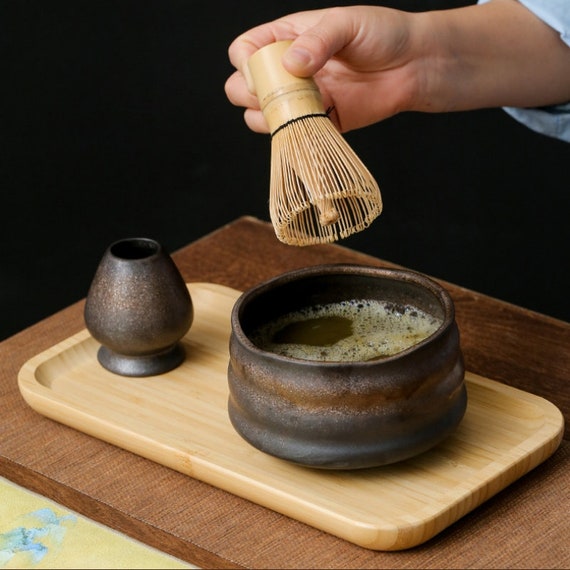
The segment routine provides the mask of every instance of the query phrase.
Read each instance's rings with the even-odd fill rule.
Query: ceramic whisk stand
[[[84,316],[88,331],[102,345],[98,352],[98,360],[103,367],[119,375],[140,377],[161,374],[173,369],[183,362],[185,353],[180,341],[192,324],[194,314],[192,301],[184,280],[173,261],[158,242],[147,238],[127,238],[111,244],[104,254],[97,269],[87,295]]]

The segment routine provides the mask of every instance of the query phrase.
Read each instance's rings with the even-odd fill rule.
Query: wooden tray
[[[563,418],[558,409],[547,400],[470,373],[466,374],[469,402],[466,415],[456,432],[442,444],[420,456],[395,465],[353,472],[311,470],[271,457],[249,446],[233,429],[227,415],[227,368],[231,309],[240,292],[216,284],[196,283],[188,284],[195,308],[194,322],[184,341],[188,357],[180,367],[165,375],[147,378],[125,378],[106,372],[96,360],[97,342],[84,330],[29,360],[19,372],[19,389],[29,405],[43,415],[366,548],[378,550],[401,550],[424,542],[549,457],[556,450],[562,438]]]

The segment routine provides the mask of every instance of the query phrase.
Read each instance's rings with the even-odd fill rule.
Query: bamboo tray
[[[227,417],[227,368],[231,309],[240,292],[219,285],[193,282],[189,287],[195,310],[194,322],[184,341],[188,359],[178,368],[162,376],[146,378],[124,378],[105,371],[96,360],[97,342],[84,330],[29,360],[19,372],[19,388],[26,402],[39,413],[57,421],[366,548],[378,550],[401,550],[423,543],[548,458],[561,442],[564,420],[559,410],[547,400],[467,372],[466,377],[469,400],[466,414],[457,431],[443,443],[421,456],[390,466],[358,471],[323,471],[297,466],[257,451],[238,436]]]

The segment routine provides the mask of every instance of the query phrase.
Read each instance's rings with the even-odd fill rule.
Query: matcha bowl
[[[454,431],[463,418],[467,403],[463,361],[452,299],[443,287],[423,274],[411,271],[367,266],[334,264],[315,266],[286,273],[244,292],[234,306],[231,317],[228,413],[233,426],[240,436],[256,448],[270,455],[304,466],[323,469],[357,469],[381,466],[404,460],[429,450]]]

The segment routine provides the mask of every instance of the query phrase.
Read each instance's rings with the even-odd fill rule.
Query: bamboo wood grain
[[[470,373],[466,377],[469,396],[468,412],[459,428],[446,442],[426,454],[396,465],[356,472],[323,472],[292,465],[257,451],[237,436],[227,417],[227,371],[231,308],[240,292],[220,285],[192,282],[189,287],[195,306],[195,322],[184,340],[188,358],[181,367],[163,376],[131,379],[116,376],[100,367],[95,357],[98,346],[85,329],[27,361],[19,372],[19,389],[29,405],[41,414],[164,465],[364,547],[377,550],[398,550],[421,544],[549,457],[560,444],[564,421],[559,411],[550,401]]]
[[[284,53],[292,42],[287,40],[269,44],[252,55],[248,62],[248,67],[252,77],[261,109],[268,124],[270,132],[273,132],[288,122],[299,117],[314,114],[321,114],[325,112],[320,92],[313,78],[301,78],[288,73],[282,65],[275,65],[275,61],[280,61]]]

